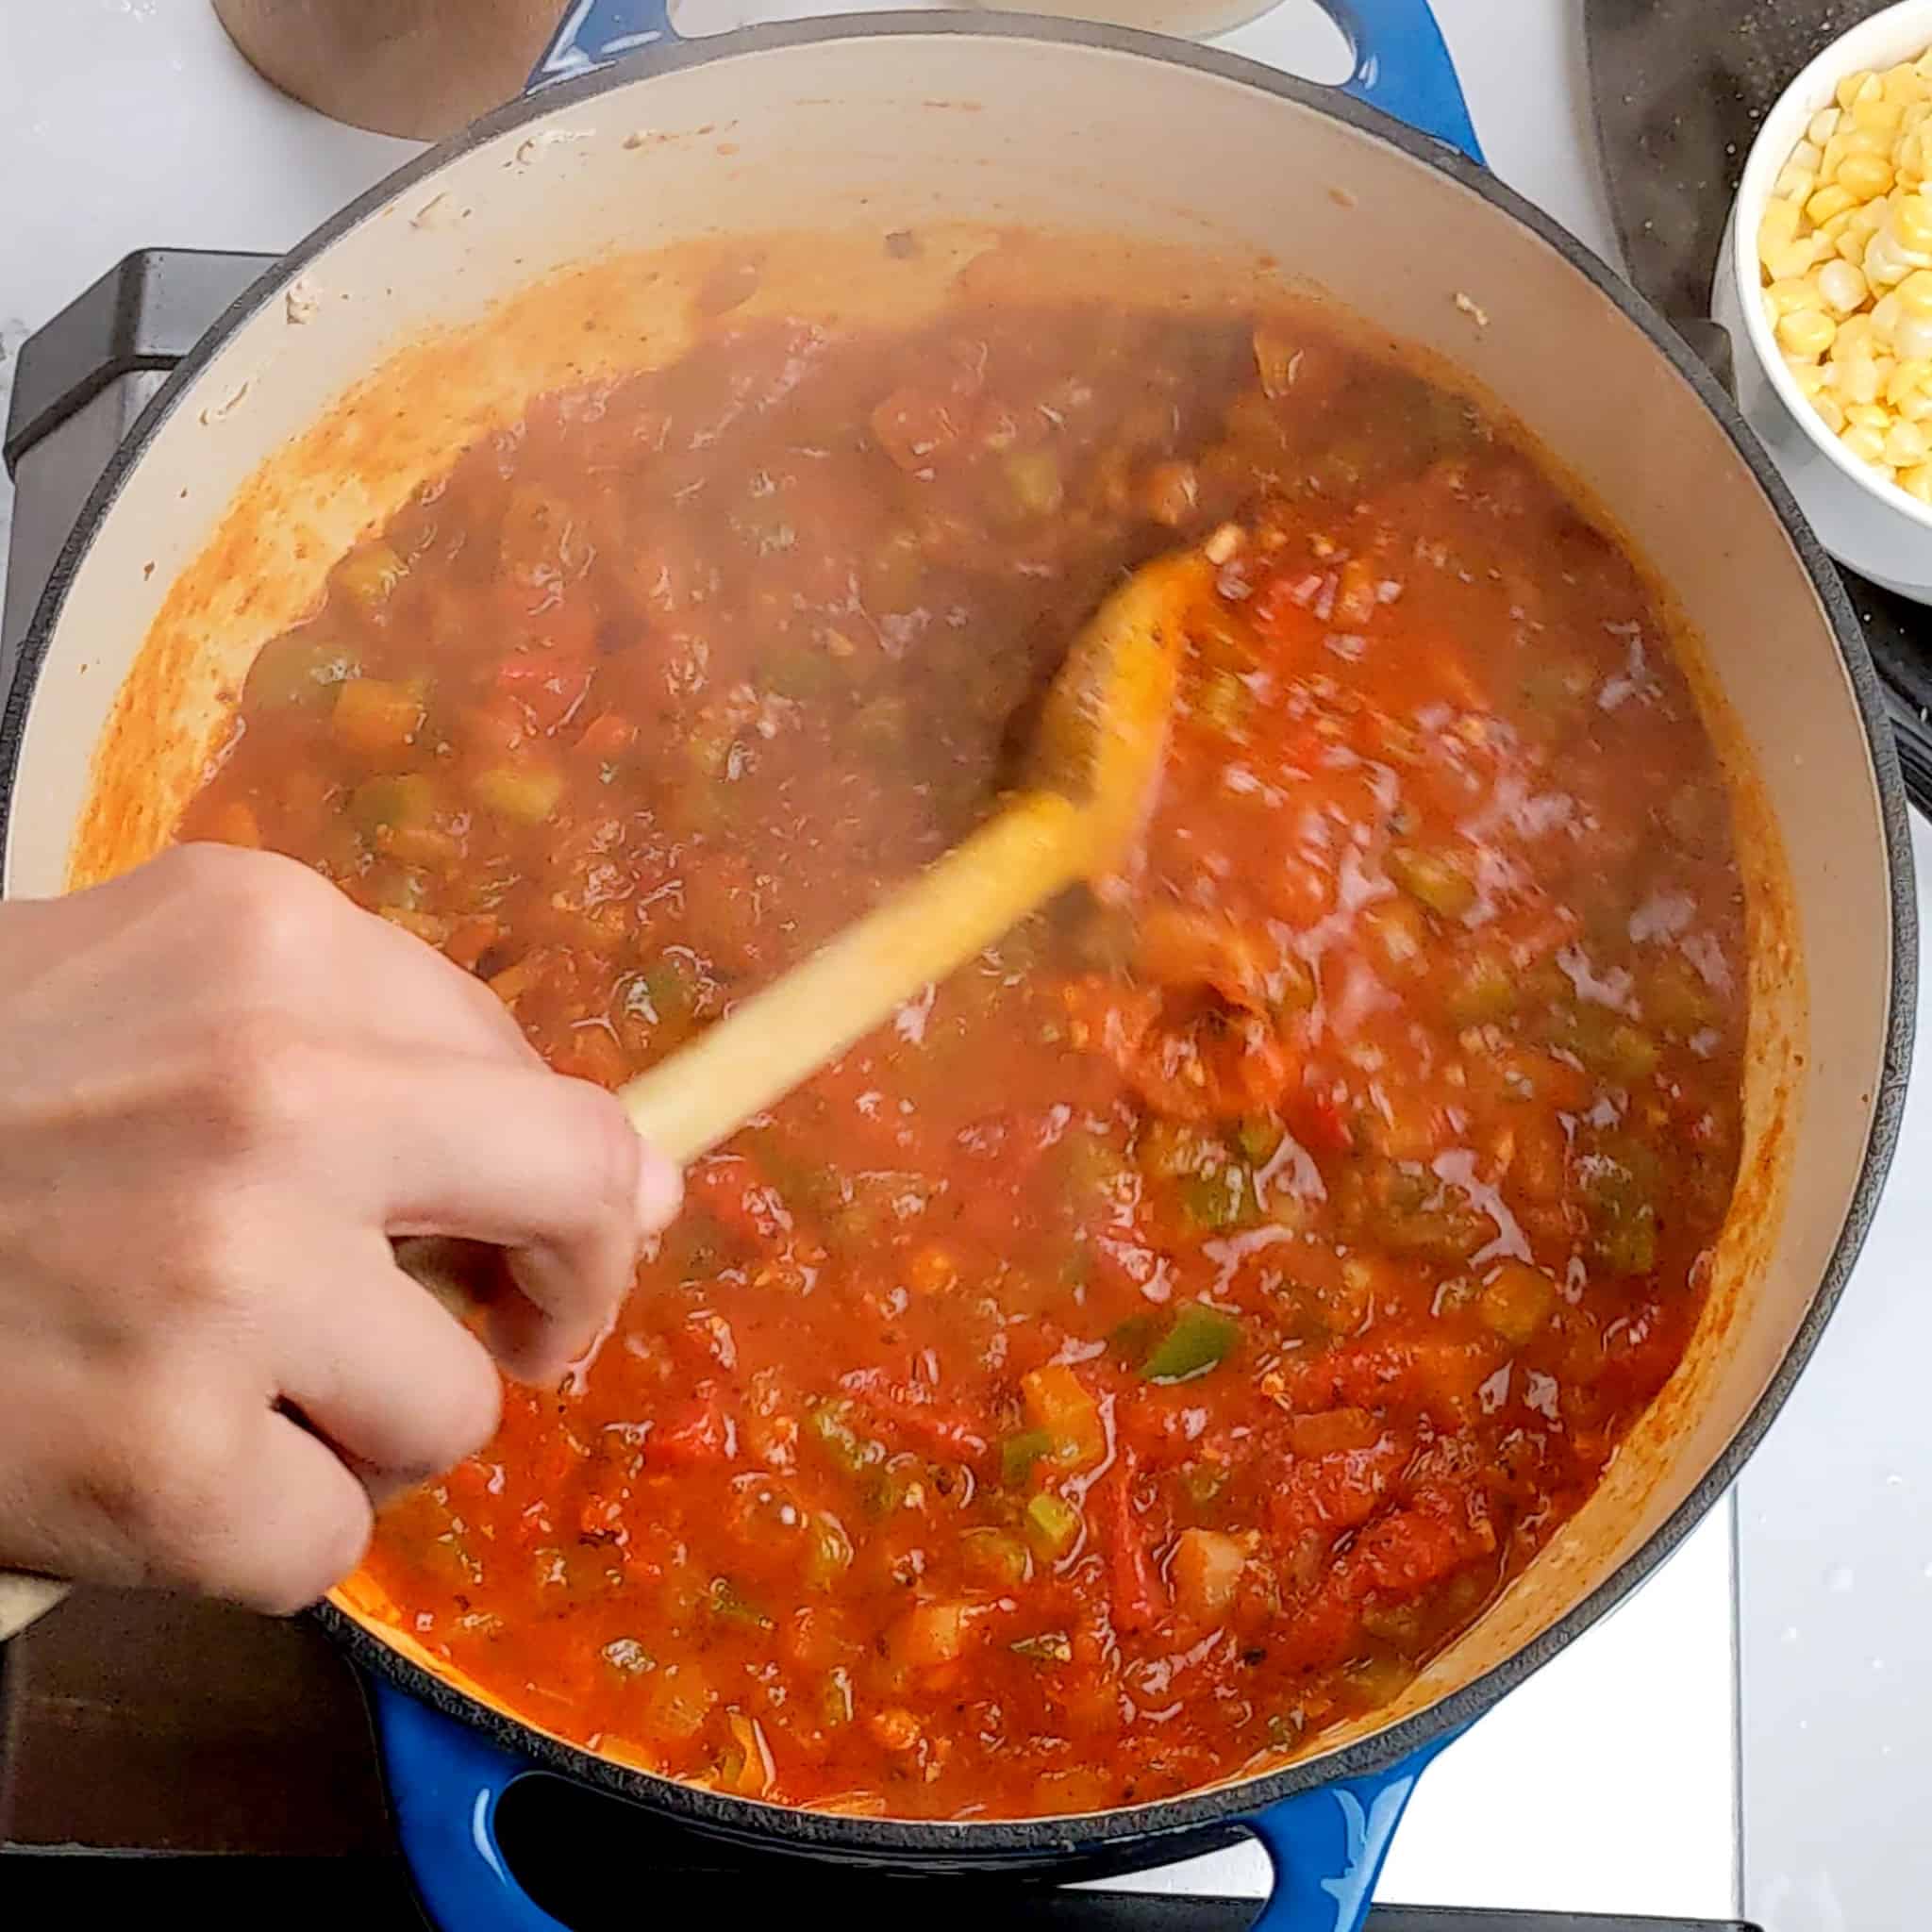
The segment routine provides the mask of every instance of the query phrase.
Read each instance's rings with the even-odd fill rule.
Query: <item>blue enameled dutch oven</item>
[[[428,1912],[443,1932],[555,1932],[506,1867],[493,1828],[504,1790],[532,1769],[558,1773],[740,1846],[907,1873],[1094,1877],[1260,1838],[1278,1876],[1262,1922],[1274,1932],[1357,1932],[1406,1799],[1431,1758],[1495,1700],[1614,1606],[1666,1557],[1733,1478],[1807,1359],[1858,1247],[1893,1141],[1909,1045],[1914,955],[1904,801],[1870,663],[1841,590],[1756,443],[1693,357],[1626,286],[1484,171],[1459,89],[1425,0],[1322,0],[1355,45],[1355,77],[1332,92],[1204,49],[1105,27],[981,14],[864,15],[680,43],[658,0],[577,0],[529,95],[425,156],[330,222],[240,301],[164,389],[87,509],[37,615],[5,720],[8,891],[53,892],[147,857],[166,841],[252,652],[314,600],[326,560],[525,396],[649,351],[649,317],[539,329],[519,292],[595,258],[713,233],[1005,222],[1272,259],[1385,333],[1453,364],[1530,430],[1657,575],[1696,640],[1696,681],[1735,776],[1751,909],[1752,1023],[1744,1177],[1718,1252],[1707,1312],[1688,1358],[1590,1503],[1486,1615],[1391,1707],[1264,1774],[1170,1801],[1088,1816],[940,1824],[810,1814],[676,1784],[564,1743],[493,1706],[350,1585],[322,1614],[372,1680],[398,1830]],[[107,821],[90,804],[115,782],[123,806]]]

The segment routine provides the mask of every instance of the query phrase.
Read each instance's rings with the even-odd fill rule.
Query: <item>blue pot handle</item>
[[[1484,159],[1455,65],[1427,0],[1317,0],[1349,41],[1356,62],[1355,72],[1341,91],[1457,150],[1479,164]]]
[[[1357,65],[1341,91],[1480,162],[1483,158],[1457,75],[1428,0],[1317,0],[1348,39]],[[641,48],[678,40],[669,17],[668,0],[572,0],[552,43],[531,75],[532,88],[587,71]]]
[[[1448,1740],[1437,1740],[1380,1774],[1322,1786],[1285,1800],[1245,1822],[1268,1852],[1274,1873],[1274,1890],[1250,1932],[1360,1932],[1368,1917],[1375,1886],[1397,1827],[1420,1775]]]
[[[400,1845],[425,1917],[437,1932],[570,1932],[531,1900],[510,1871],[496,1836],[497,1808],[510,1785],[535,1769],[528,1761],[490,1742],[480,1732],[378,1680],[370,1686],[390,1800]],[[1381,1774],[1324,1786],[1288,1799],[1245,1822],[1268,1852],[1275,1872],[1275,1890],[1252,1932],[1360,1932],[1393,1834],[1417,1780],[1445,1740],[1435,1741]]]
[[[496,1838],[497,1807],[509,1786],[535,1767],[490,1742],[482,1734],[379,1680],[370,1690],[395,1832],[425,1916],[437,1932],[569,1932],[569,1928],[533,1903],[510,1872]]]

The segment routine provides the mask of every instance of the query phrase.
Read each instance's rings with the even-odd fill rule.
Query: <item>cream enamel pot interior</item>
[[[1669,589],[1700,649],[1699,678],[1743,800],[1754,944],[1746,1178],[1722,1241],[1709,1311],[1690,1356],[1589,1505],[1481,1622],[1386,1712],[1308,1758],[1229,1788],[1091,1818],[947,1824],[804,1814],[681,1786],[565,1745],[489,1706],[384,1621],[371,1591],[352,1583],[323,1615],[377,1681],[398,1821],[432,1914],[448,1926],[549,1925],[501,1872],[490,1826],[504,1784],[532,1764],[562,1772],[743,1844],[904,1869],[1092,1875],[1261,1834],[1283,1878],[1268,1924],[1354,1932],[1412,1776],[1432,1752],[1635,1586],[1713,1502],[1768,1423],[1814,1342],[1863,1235],[1892,1144],[1907,1060],[1915,958],[1903,796],[1869,661],[1840,588],[1763,455],[1695,360],[1625,287],[1472,162],[1355,103],[1225,57],[1103,28],[977,17],[897,15],[759,30],[582,76],[497,114],[350,208],[242,300],[161,395],[86,512],[36,619],[5,718],[7,891],[48,894],[138,860],[162,843],[253,649],[313,600],[329,559],[484,425],[512,417],[527,392],[675,351],[682,308],[678,245],[715,235],[916,230],[932,239],[917,275],[828,276],[812,246],[771,242],[760,303],[829,312],[925,303],[994,223],[1117,240],[1062,250],[1066,275],[1113,278],[1174,248],[1208,252],[1236,274],[1300,276],[1374,328],[1452,366],[1528,427]],[[1419,0],[1337,3],[1341,15],[1417,13]],[[613,254],[671,249],[651,268],[612,269]]]

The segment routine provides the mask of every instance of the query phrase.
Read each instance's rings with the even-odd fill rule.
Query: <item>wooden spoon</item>
[[[1023,789],[972,836],[895,895],[685,1047],[620,1090],[618,1096],[639,1134],[681,1167],[712,1149],[884,1021],[905,1001],[968,960],[1059,891],[1118,867],[1141,830],[1161,766],[1189,614],[1206,595],[1233,544],[1224,532],[1201,550],[1169,555],[1145,565],[1105,603],[1077,637],[1044,703]],[[421,1239],[397,1243],[398,1261],[416,1278],[458,1309],[470,1305],[460,1244]],[[54,1607],[65,1588],[47,1580],[0,1572],[0,1641]]]
[[[1164,753],[1188,613],[1213,583],[1215,566],[1203,551],[1169,555],[1144,566],[1104,604],[1080,633],[1046,698],[1023,789],[979,829],[903,890],[675,1054],[625,1085],[617,1094],[639,1134],[680,1166],[713,1148],[891,1016],[903,1002],[961,965],[1060,891],[1119,866],[1141,826]]]

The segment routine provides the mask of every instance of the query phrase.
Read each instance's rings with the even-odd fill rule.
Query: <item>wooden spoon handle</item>
[[[70,1591],[67,1585],[41,1576],[0,1570],[0,1642],[5,1642],[56,1607]]]
[[[713,1148],[881,1023],[924,987],[943,977],[1085,874],[1088,856],[1085,816],[1074,803],[1048,791],[1021,796],[908,886],[681,1050],[620,1090],[619,1096],[639,1134],[680,1167]]]
[[[684,1048],[621,1090],[619,1096],[638,1132],[680,1167],[713,1148],[883,1021],[924,987],[946,975],[1085,874],[1090,854],[1085,813],[1054,792],[1025,793],[904,890]],[[59,1602],[67,1587],[45,1578],[0,1571],[0,1642],[23,1629]],[[460,1282],[446,1278],[438,1242],[399,1242],[398,1260],[420,1280],[458,1308],[465,1299]]]

